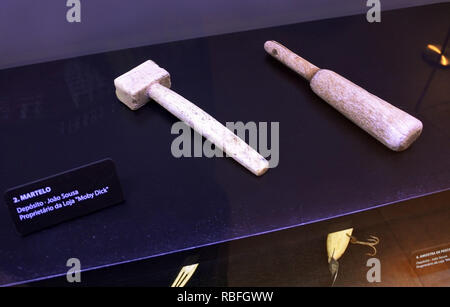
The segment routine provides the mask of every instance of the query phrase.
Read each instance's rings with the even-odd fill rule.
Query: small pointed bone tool
[[[207,113],[186,99],[176,93],[170,89],[171,83],[169,73],[152,61],[149,60],[116,78],[114,82],[118,99],[126,105],[132,110],[136,110],[144,105],[151,99],[155,101],[171,113],[211,142],[254,174],[258,176],[263,174],[268,170],[269,164],[267,160],[245,142]]]
[[[406,149],[418,138],[422,131],[423,126],[421,121],[396,107],[381,99],[341,76],[336,73],[329,70],[319,68],[302,58],[279,43],[274,41],[268,41],[263,45],[266,52],[310,82],[311,89],[320,97],[346,117],[379,141],[392,150],[397,151],[401,151]]]

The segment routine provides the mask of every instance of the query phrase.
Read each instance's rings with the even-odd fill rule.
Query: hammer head
[[[136,110],[145,104],[150,100],[147,94],[147,90],[153,83],[157,82],[169,88],[171,85],[169,73],[152,61],[150,59],[115,79],[114,82],[116,89],[116,94],[119,100],[129,107],[132,110]]]

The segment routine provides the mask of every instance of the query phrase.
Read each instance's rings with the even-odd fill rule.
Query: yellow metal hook
[[[380,241],[378,237],[372,235],[371,234],[367,240],[367,242],[361,241],[360,241],[354,236],[346,234],[350,237],[350,243],[354,244],[358,244],[368,246],[373,249],[373,253],[367,253],[366,255],[370,256],[374,256],[377,254],[377,250],[375,247],[379,242]]]

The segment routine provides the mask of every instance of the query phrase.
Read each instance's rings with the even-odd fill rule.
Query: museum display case
[[[78,285],[67,282],[68,260],[76,258],[81,264],[82,285],[108,285],[171,286],[184,265],[198,264],[183,286],[450,286],[450,70],[448,64],[450,25],[450,2],[382,11],[382,23],[367,22],[365,14],[315,20],[85,55],[0,70],[0,188],[6,195],[0,210],[0,286]],[[333,79],[326,86],[331,93],[341,93],[336,100],[325,98],[298,75],[264,50],[265,42],[275,40],[315,65],[337,72],[351,83],[348,94]],[[113,80],[149,60],[155,61],[144,74],[152,75],[170,73],[170,80],[152,92],[148,83],[136,89],[143,75],[135,75],[119,84]],[[100,205],[83,202],[89,188],[101,202],[108,195],[105,180],[116,180],[121,183],[108,183],[121,191]],[[85,168],[106,158],[113,165],[110,173],[95,169],[81,177],[66,171]],[[39,211],[63,192],[71,192],[53,201],[61,203],[63,213],[49,222],[42,218],[56,213]],[[347,103],[359,95],[388,107],[380,113],[357,99],[351,112]],[[35,227],[22,236],[14,226],[32,222]],[[390,145],[389,140],[401,137],[407,146]],[[132,111],[135,102],[145,96],[145,104]],[[40,207],[30,207],[39,196],[44,200]],[[43,187],[39,195],[25,196]],[[19,208],[13,197],[27,205]],[[68,181],[60,191],[55,187]],[[397,127],[408,126],[408,133]],[[77,188],[90,181],[88,188]]]

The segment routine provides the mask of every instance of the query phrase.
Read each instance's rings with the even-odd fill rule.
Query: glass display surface
[[[0,191],[105,158],[115,161],[126,203],[23,237],[17,234],[6,207],[0,205],[0,285],[8,285],[66,274],[66,259],[79,257],[85,270],[173,253],[188,249],[314,223],[355,213],[448,189],[450,185],[450,86],[450,71],[432,65],[423,59],[422,52],[428,44],[443,44],[449,26],[450,4],[437,5],[383,12],[383,22],[376,25],[361,21],[362,15],[331,19],[123,50],[9,69],[0,71]],[[171,153],[171,144],[176,137],[170,130],[177,119],[155,103],[149,103],[137,111],[131,111],[116,98],[113,79],[148,59],[152,59],[170,72],[174,89],[222,122],[279,122],[279,165],[257,178],[230,158],[175,158]],[[407,150],[399,154],[386,148],[337,112],[313,93],[307,83],[265,53],[263,43],[271,39],[279,41],[319,66],[331,69],[421,120],[424,126],[423,135]]]

